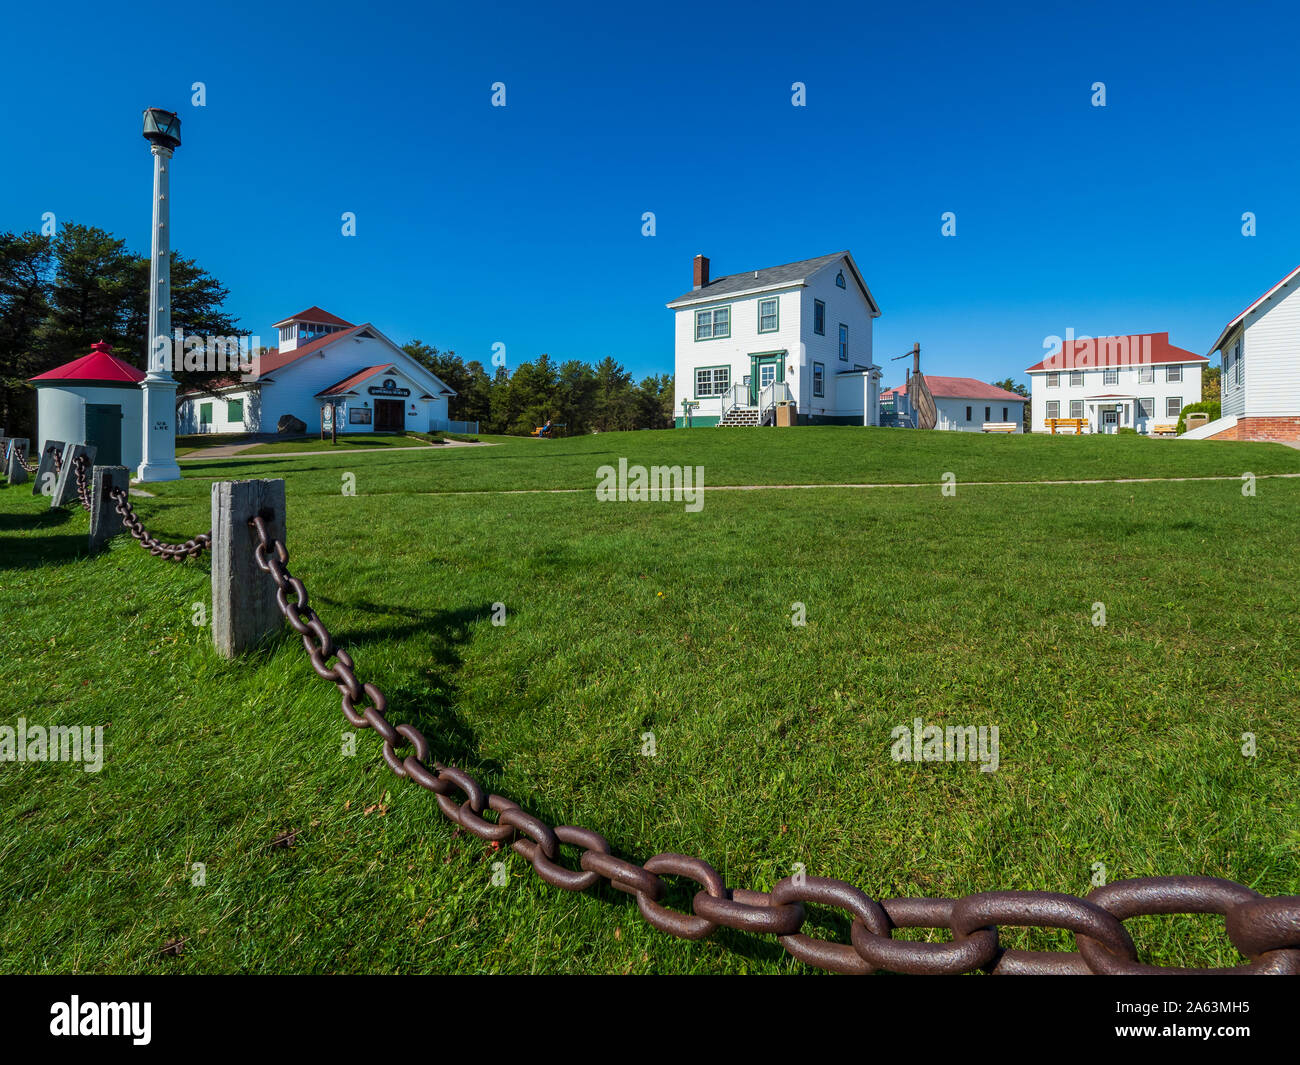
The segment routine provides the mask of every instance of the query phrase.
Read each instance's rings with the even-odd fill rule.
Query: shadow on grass
[[[48,564],[68,561],[86,555],[88,547],[86,533],[68,535],[14,536],[0,536],[0,570],[32,568]],[[32,502],[40,508],[27,513],[12,513],[0,514],[0,532],[41,533],[60,528],[72,519],[72,511],[62,508],[50,508],[46,498]]]

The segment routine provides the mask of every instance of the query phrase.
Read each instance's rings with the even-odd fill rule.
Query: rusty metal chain
[[[1001,974],[1054,974],[1247,973],[1300,975],[1300,896],[1265,897],[1235,882],[1209,877],[1176,876],[1126,880],[1095,889],[1085,899],[1064,893],[995,890],[957,898],[872,898],[845,881],[805,876],[782,879],[770,893],[727,887],[720,873],[702,859],[671,853],[655,855],[642,865],[614,856],[606,839],[594,831],[573,825],[550,826],[505,797],[487,793],[465,770],[429,760],[429,743],[412,724],[391,725],[386,716],[387,702],[380,688],[357,677],[351,657],[337,645],[310,603],[304,583],[290,572],[287,547],[269,534],[265,521],[259,516],[249,523],[257,532],[256,561],[275,583],[277,605],[290,626],[300,635],[314,671],[339,689],[343,715],[353,727],[374,729],[383,742],[383,759],[393,773],[433,792],[439,809],[449,821],[484,840],[512,847],[544,882],[566,891],[583,891],[603,881],[618,891],[635,896],[640,914],[653,927],[680,938],[701,939],[720,927],[751,933],[775,935],[788,953],[807,964],[839,973],[953,974],[983,971]],[[1179,969],[1143,964],[1123,921],[1136,916],[1205,913],[1224,914],[1228,938],[1249,963],[1229,969]],[[1006,950],[999,942],[1000,927],[1026,927],[1067,931],[1074,936],[1077,951]],[[809,903],[850,916],[850,943],[836,943],[804,932]],[[698,884],[689,914],[666,907],[667,875]],[[892,938],[896,929],[948,930],[951,941],[934,943]],[[578,851],[577,870],[560,863],[562,846]]]
[[[49,450],[52,456],[53,468],[56,477],[61,474],[62,464],[63,449],[51,446]]]
[[[84,453],[76,456],[73,470],[79,502],[83,509],[88,512],[92,509],[88,486],[87,469],[86,459]]]
[[[114,487],[109,489],[108,495],[126,527],[136,541],[153,555],[175,561],[198,557],[211,543],[211,534],[206,532],[181,543],[172,543],[160,541],[149,532],[135,513],[126,490]]]
[[[28,474],[34,474],[38,467],[38,463],[28,461],[27,454],[27,449],[25,445],[15,445],[19,461]]]

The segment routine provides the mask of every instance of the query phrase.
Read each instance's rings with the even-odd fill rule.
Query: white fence
[[[465,434],[479,434],[479,423],[475,421],[466,421],[435,419],[430,419],[430,431],[437,432],[445,432]]]

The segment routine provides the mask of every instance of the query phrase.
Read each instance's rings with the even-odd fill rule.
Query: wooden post
[[[212,630],[214,645],[221,655],[230,659],[254,646],[279,627],[283,619],[276,603],[276,586],[270,575],[257,566],[254,550],[259,540],[249,521],[260,514],[266,522],[270,535],[283,542],[285,535],[285,483],[283,479],[214,482],[211,491],[212,540],[211,547]]]
[[[52,495],[57,477],[54,472],[54,454],[64,449],[64,442],[51,440],[46,442],[46,446],[41,454],[37,471],[34,478],[33,495],[47,494]]]
[[[61,469],[51,500],[51,507],[62,507],[70,501],[75,503],[78,501],[75,472],[75,461],[78,455],[85,455],[88,469],[92,468],[98,447],[92,444],[78,443],[67,446],[64,450]]]
[[[12,438],[9,443],[9,454],[7,472],[9,484],[12,486],[26,482],[29,476],[22,460],[30,442],[25,438]]]
[[[109,494],[111,487],[129,491],[129,473],[125,466],[94,466],[92,472],[90,525],[87,544],[92,552],[101,546],[109,539],[125,531],[125,526]]]

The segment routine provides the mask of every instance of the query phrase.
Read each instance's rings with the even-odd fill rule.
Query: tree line
[[[402,348],[456,392],[449,405],[451,419],[479,422],[480,432],[525,435],[549,420],[570,434],[604,431],[669,428],[673,426],[673,377],[669,374],[647,376],[638,384],[627,370],[609,355],[594,366],[574,359],[558,362],[546,353],[509,371],[498,366],[491,375],[477,359],[466,363],[451,351],[443,352],[416,339]]]
[[[143,369],[147,348],[150,257],[133,254],[123,240],[95,227],[65,222],[56,233],[0,233],[0,423],[12,435],[35,435],[33,389],[28,379],[88,353],[93,342],[103,340],[112,345],[115,355]],[[246,336],[223,306],[229,291],[190,258],[171,252],[172,323],[186,335]],[[203,386],[213,375],[176,372],[182,388]]]
[[[28,379],[89,353],[91,344],[104,339],[118,357],[144,368],[148,328],[149,257],[132,253],[123,240],[97,227],[65,223],[54,233],[0,233],[0,426],[11,435],[35,436],[34,390]],[[481,432],[525,434],[549,420],[573,433],[673,426],[672,375],[652,375],[638,383],[612,356],[593,366],[575,359],[558,362],[545,354],[512,370],[496,366],[491,373],[478,361],[463,362],[453,351],[443,351],[417,340],[403,348],[458,393],[451,401],[450,418],[479,422]],[[193,260],[171,251],[171,324],[184,335],[248,337],[225,307],[229,290]],[[181,389],[211,390],[227,373],[173,369]]]

